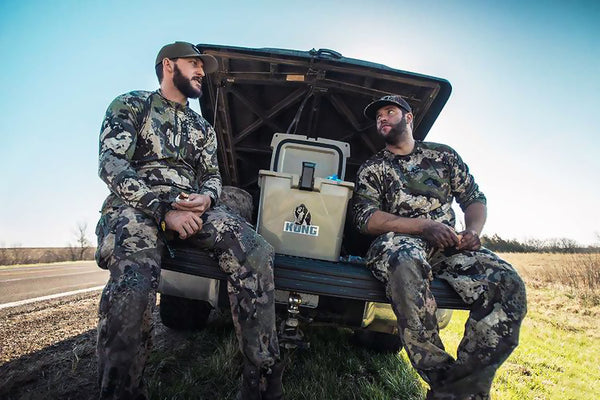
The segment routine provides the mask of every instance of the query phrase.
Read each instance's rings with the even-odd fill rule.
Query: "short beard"
[[[199,98],[202,94],[202,90],[194,88],[191,83],[191,80],[184,77],[177,65],[178,64],[174,64],[174,68],[173,83],[176,88],[185,96],[192,99]]]
[[[406,119],[406,115],[405,114],[396,126],[391,126],[391,128],[387,135],[382,135],[386,143],[390,145],[396,145],[399,141],[405,132],[408,132],[408,125]]]

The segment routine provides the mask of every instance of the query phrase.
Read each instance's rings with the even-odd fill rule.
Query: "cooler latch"
[[[302,164],[302,172],[300,177],[299,186],[298,188],[301,190],[312,191],[314,190],[314,176],[316,164],[317,163],[304,161]]]

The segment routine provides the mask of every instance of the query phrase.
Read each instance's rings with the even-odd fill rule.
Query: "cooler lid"
[[[346,160],[350,155],[350,146],[348,143],[324,138],[310,138],[306,136],[291,134],[277,133],[272,136],[271,147],[273,150],[271,160],[271,170],[277,172],[282,172],[301,175],[303,162],[310,162],[315,163],[315,177],[326,178],[335,175],[338,179],[345,180]]]

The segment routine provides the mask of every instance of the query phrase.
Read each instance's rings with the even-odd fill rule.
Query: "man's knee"
[[[425,259],[424,245],[422,241],[416,238],[408,236],[389,233],[378,238],[371,246],[367,255],[369,267],[377,278],[385,283],[394,276],[394,280],[414,279],[431,278],[431,268]]]
[[[394,284],[406,287],[406,285],[414,285],[423,281],[430,281],[432,278],[431,266],[423,259],[413,252],[402,249],[391,252],[388,258],[389,272],[389,278]]]
[[[275,255],[274,247],[268,242],[259,234],[254,231],[255,230],[250,229],[249,239],[251,243],[250,250],[256,249],[263,257],[267,258],[271,258]]]
[[[126,207],[106,214],[101,217],[96,230],[98,237],[98,248],[96,254],[96,260],[101,267],[107,269],[111,269],[111,265],[117,264],[126,259],[136,259],[140,257],[152,257],[155,262],[160,259],[159,254],[158,229],[155,222],[145,214],[131,207]]]
[[[269,281],[272,281],[273,271],[274,250],[273,246],[269,243],[260,235],[253,230],[249,229],[250,232],[243,236],[242,240],[245,251],[246,262],[244,263],[247,270],[258,275],[266,276]]]
[[[241,221],[234,217],[226,216],[216,225],[222,239],[215,244],[215,248],[219,249],[225,253],[225,258],[233,258],[231,261],[235,264],[246,264],[249,269],[253,270],[267,268],[271,265],[274,255],[274,247],[269,243],[249,225]]]
[[[252,196],[246,190],[231,186],[223,186],[221,195],[219,199],[219,203],[225,206],[230,210],[243,218],[250,223],[253,223],[253,214],[254,208]]]
[[[526,290],[524,282],[517,272],[517,271],[511,268],[502,272],[500,281],[503,292],[503,296],[505,307],[514,320],[522,320],[527,312]]]
[[[113,314],[125,313],[124,315],[143,313],[148,304],[149,299],[153,299],[158,288],[160,273],[160,267],[155,263],[133,263],[127,260],[111,267],[111,278],[102,295],[100,306],[100,314],[106,314],[110,311]]]

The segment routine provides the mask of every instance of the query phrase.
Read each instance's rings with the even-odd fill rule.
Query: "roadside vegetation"
[[[588,253],[600,253],[600,234],[596,232],[596,244],[585,246],[570,238],[556,238],[543,240],[537,239],[530,239],[522,241],[515,239],[505,239],[496,234],[491,236],[483,235],[481,238],[482,245],[495,252],[510,253],[569,253],[573,254]]]
[[[576,400],[596,398],[600,390],[600,370],[597,362],[600,358],[600,333],[597,328],[600,315],[599,290],[600,254],[501,254],[516,267],[524,278],[528,291],[528,313],[522,326],[519,346],[499,371],[493,387],[492,398],[500,400],[536,399]],[[456,312],[450,325],[441,333],[449,349],[456,349],[468,312]],[[589,274],[593,275],[591,288]]]
[[[500,400],[535,399],[568,400],[595,398],[600,391],[600,372],[596,361],[600,359],[600,333],[597,328],[600,312],[598,297],[599,254],[506,253],[501,255],[515,266],[525,279],[528,291],[528,313],[522,327],[520,345],[499,370],[493,386],[492,398]],[[98,293],[88,299],[69,303],[63,299],[60,306],[37,307],[34,311],[3,310],[0,315],[0,399],[41,398],[34,395],[43,393],[44,398],[97,399],[94,342]],[[427,386],[412,369],[404,351],[397,354],[379,354],[355,345],[351,330],[328,327],[313,327],[304,330],[312,345],[308,351],[292,351],[287,354],[288,367],[284,376],[285,393],[288,400],[311,399],[345,400],[350,399],[422,399]],[[207,329],[199,332],[174,332],[157,323],[156,344],[146,369],[147,383],[151,399],[234,399],[238,388],[242,362],[229,315],[216,315]],[[456,310],[452,322],[441,334],[448,350],[454,352],[461,337],[467,312]],[[62,308],[62,315],[55,313]]]
[[[555,291],[571,299],[575,299],[583,308],[600,306],[600,253],[564,254],[548,253],[550,254],[513,254],[505,255],[512,263],[518,267],[520,272],[530,289],[548,290]]]
[[[65,247],[37,248],[31,248],[21,247],[17,245],[9,247],[0,242],[0,265],[16,265],[84,260],[94,260],[95,247],[91,246],[92,242],[88,237],[88,226],[84,223],[78,223],[73,232],[74,241]],[[600,235],[597,236],[599,244],[584,246],[569,238],[559,238],[544,240],[532,239],[521,241],[514,239],[506,239],[496,235],[488,236],[484,235],[481,239],[483,245],[492,251],[506,253],[537,253],[600,254]]]
[[[71,261],[90,260],[94,259],[95,248],[89,247],[83,249],[70,247],[58,248],[30,248],[20,247],[4,248],[0,247],[0,266],[10,266],[53,263]]]
[[[74,242],[65,247],[56,247],[30,248],[17,246],[7,247],[2,243],[0,243],[0,266],[7,265],[20,265],[61,262],[69,261],[92,260],[94,259],[95,248],[91,246],[91,242],[87,237],[88,228],[87,224],[79,222],[73,232],[74,238]]]

